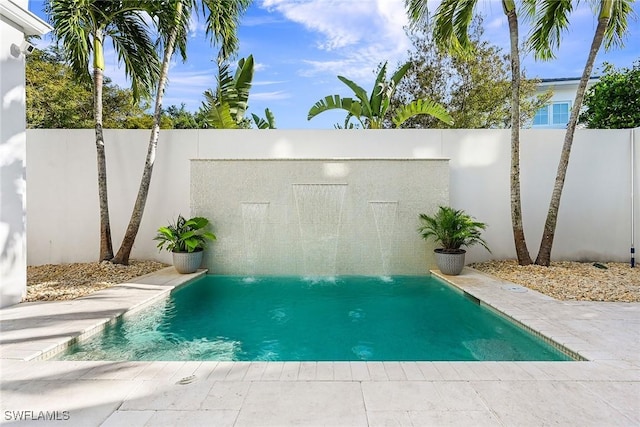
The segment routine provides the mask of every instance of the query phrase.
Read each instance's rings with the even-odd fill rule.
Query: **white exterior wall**
[[[0,109],[1,113],[0,124],[0,275],[1,279],[0,292],[0,307],[19,302],[26,293],[26,236],[25,213],[25,143],[26,139],[24,55],[12,56],[11,44],[20,45],[24,37],[23,32],[0,16]],[[15,1],[26,8],[27,0]]]
[[[577,91],[578,83],[568,83],[558,82],[551,84],[551,83],[544,85],[545,86],[540,88],[545,90],[550,89],[554,92],[549,102],[552,104],[556,102],[569,102],[572,107]],[[589,87],[593,82],[587,85]]]
[[[515,258],[511,227],[509,185],[510,151],[508,130],[210,130],[161,130],[158,153],[148,203],[132,257],[170,261],[170,254],[157,252],[153,238],[156,229],[181,213],[190,214],[190,159],[349,158],[450,158],[450,205],[464,210],[489,226],[484,236],[492,250],[492,255],[479,246],[468,250],[467,262],[498,258]],[[92,130],[29,130],[27,147],[28,167],[28,261],[30,265],[50,263],[93,261],[98,257],[99,230],[94,138]],[[640,130],[577,130],[561,205],[552,259],[628,261],[631,236],[631,200],[630,139],[635,131],[635,165],[640,164],[638,144]],[[521,154],[523,213],[527,242],[533,258],[537,253],[564,135],[563,130],[523,130]],[[124,233],[139,184],[150,132],[142,130],[107,130],[105,134],[112,230],[116,250]],[[635,173],[635,240],[638,241],[640,177]]]

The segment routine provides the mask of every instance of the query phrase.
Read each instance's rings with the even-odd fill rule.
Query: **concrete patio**
[[[530,290],[488,276],[467,268],[461,276],[443,278],[466,292],[537,333],[560,344],[587,361],[565,362],[110,362],[44,361],[75,337],[89,335],[116,316],[166,296],[171,289],[202,274],[178,275],[171,267],[151,275],[69,302],[24,303],[0,310],[1,422],[9,425],[148,426],[178,425],[229,426],[526,426],[555,425],[578,426],[640,426],[640,304],[576,302],[562,302]]]

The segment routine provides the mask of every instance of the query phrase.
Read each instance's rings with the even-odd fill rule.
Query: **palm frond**
[[[534,53],[536,59],[549,60],[555,57],[554,52],[560,44],[562,33],[568,29],[569,21],[569,16],[573,9],[573,5],[571,0],[546,0],[540,1],[526,0],[527,5],[526,9],[528,14],[533,18],[534,22],[528,38],[527,45]]]
[[[405,6],[410,22],[411,28],[421,27],[428,23],[429,17],[428,0],[405,0]]]
[[[473,13],[477,0],[443,0],[436,10],[434,18],[434,39],[439,47],[446,51],[459,55],[469,54],[472,49],[472,45],[468,35],[468,29],[473,17]]]
[[[70,65],[75,75],[85,81],[90,81],[91,77],[89,69],[89,64],[93,48],[91,40],[91,35],[96,27],[91,15],[86,8],[78,8],[74,2],[68,1],[47,2],[47,12],[53,27],[53,35],[57,44],[63,48],[64,55],[67,61]]]
[[[202,0],[202,12],[206,19],[206,35],[211,38],[212,42],[220,46],[219,60],[227,60],[237,51],[239,44],[237,34],[240,18],[251,4],[253,0]]]
[[[119,60],[125,67],[125,73],[131,80],[133,96],[137,100],[143,95],[147,95],[152,92],[160,74],[160,61],[149,34],[149,29],[141,16],[137,12],[127,16],[117,15],[107,29]]]
[[[612,2],[612,8],[610,12],[610,21],[605,32],[605,39],[604,37],[605,49],[607,50],[613,47],[620,47],[624,45],[624,37],[628,28],[628,19],[638,19],[632,7],[633,0],[618,0]]]
[[[176,31],[176,36],[174,52],[179,52],[183,61],[187,59],[187,54],[186,50],[188,33],[191,20],[191,14],[194,9],[196,4],[196,0],[165,0],[161,1],[153,0],[145,0],[149,13],[154,19],[158,33],[157,50],[163,51],[172,33]]]

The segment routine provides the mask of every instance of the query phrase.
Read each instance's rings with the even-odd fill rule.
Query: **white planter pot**
[[[466,251],[461,249],[459,253],[446,253],[442,252],[442,249],[435,249],[434,251],[435,253],[436,263],[439,269],[443,274],[450,275],[459,275],[464,267],[465,263],[465,257]]]
[[[202,262],[203,256],[203,250],[189,253],[183,252],[172,252],[173,260],[173,264],[177,271],[182,274],[186,274],[195,272],[200,266]]]

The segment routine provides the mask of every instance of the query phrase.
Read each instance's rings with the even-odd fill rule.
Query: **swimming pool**
[[[347,276],[314,278],[302,277],[249,277],[209,275],[173,291],[169,298],[107,326],[104,332],[71,347],[57,358],[64,360],[218,360],[241,361],[275,360],[282,361],[377,361],[570,360],[563,352],[437,279],[426,276],[401,276],[381,277]]]

